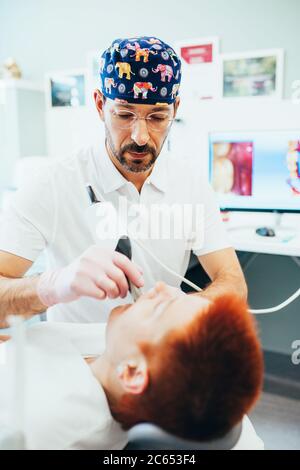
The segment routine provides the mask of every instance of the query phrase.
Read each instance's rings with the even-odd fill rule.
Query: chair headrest
[[[129,432],[129,442],[126,449],[135,450],[230,450],[236,445],[240,437],[242,430],[242,422],[233,428],[224,436],[218,439],[207,441],[191,441],[180,438],[166,432],[154,425],[145,423],[134,426]]]

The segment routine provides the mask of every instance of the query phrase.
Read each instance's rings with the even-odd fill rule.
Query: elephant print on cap
[[[172,88],[172,90],[170,94],[172,97],[172,99],[176,98],[177,95],[179,90],[180,85],[178,84],[174,84]]]
[[[100,73],[103,73],[104,68],[105,64],[105,58],[100,58],[100,62],[99,67]]]
[[[172,61],[175,67],[177,64],[177,63],[175,59],[173,58],[177,58],[177,56],[175,52],[176,51],[174,51],[170,48],[168,49],[167,50],[167,51],[169,54]]]
[[[162,64],[158,64],[156,68],[157,69],[152,69],[152,72],[156,73],[160,72],[161,74],[161,81],[165,82],[167,77],[168,81],[169,82],[170,82],[173,76],[173,70],[171,66],[169,65]]]
[[[151,38],[145,42],[147,42],[147,43],[152,45],[155,44],[161,44],[161,41],[159,39],[155,38]]]
[[[113,86],[115,89],[117,85],[116,83],[115,85],[114,78],[106,77],[105,79],[104,86],[107,93],[111,94],[112,92],[111,87]]]
[[[135,52],[136,53],[130,57],[134,57],[135,55],[135,61],[137,62],[141,61],[141,56],[143,59],[143,61],[144,63],[149,62],[149,57],[150,53],[156,56],[157,52],[154,52],[147,48],[141,48],[139,44],[136,41],[133,45],[129,43],[126,44],[127,49],[134,50]]]
[[[114,51],[119,52],[119,48],[120,44],[116,42],[117,43],[113,43],[113,44],[110,48],[109,50],[111,55]]]
[[[109,98],[114,100],[119,99],[128,101],[128,103],[141,104],[148,104],[156,104],[156,102],[171,104],[175,101],[179,91],[179,86],[173,86],[181,83],[181,61],[173,48],[159,39],[153,36],[140,36],[142,37],[119,38],[114,40],[110,46],[103,52],[100,64],[100,78],[102,82],[102,92]]]
[[[123,78],[124,73],[126,75],[126,79],[130,80],[131,78],[131,74],[134,75],[136,75],[131,71],[131,67],[130,63],[126,62],[117,62],[115,66],[116,69],[119,68],[119,78]]]
[[[153,92],[157,91],[157,88],[154,88],[151,82],[135,82],[133,87],[134,97],[136,99],[138,99],[140,94],[142,94],[142,99],[147,99],[147,95],[149,90]]]

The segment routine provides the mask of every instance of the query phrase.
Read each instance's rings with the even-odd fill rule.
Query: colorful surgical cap
[[[181,61],[173,49],[158,38],[142,36],[144,37],[124,39],[115,39],[112,44],[102,55],[100,62],[100,75],[102,86],[102,92],[106,97],[122,103],[151,104],[170,104],[174,102],[179,92],[181,77]]]

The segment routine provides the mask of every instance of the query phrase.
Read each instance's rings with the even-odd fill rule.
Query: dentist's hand
[[[126,297],[129,288],[126,276],[136,287],[142,287],[144,283],[142,273],[139,267],[124,255],[118,252],[93,245],[85,251],[82,255],[69,265],[63,268],[43,273],[40,277],[37,284],[37,294],[40,300],[45,306],[49,307],[56,304],[70,302],[78,299],[83,296],[86,296],[101,300],[108,298]]]

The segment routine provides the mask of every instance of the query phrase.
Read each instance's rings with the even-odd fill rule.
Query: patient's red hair
[[[143,344],[139,345],[149,364],[150,383],[143,395],[124,395],[118,405],[112,409],[113,414],[126,430],[139,422],[150,422],[177,436],[194,440],[205,440],[221,437],[240,421],[257,400],[262,386],[263,368],[262,353],[256,332],[254,321],[245,302],[236,295],[228,294],[214,300],[208,307],[183,329],[169,332],[158,345]]]

